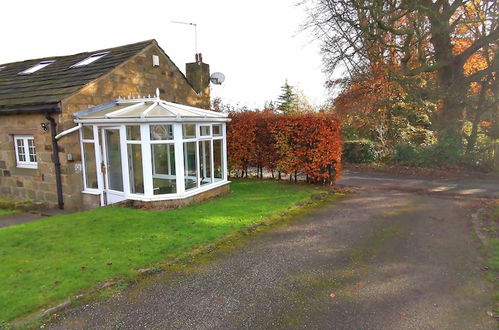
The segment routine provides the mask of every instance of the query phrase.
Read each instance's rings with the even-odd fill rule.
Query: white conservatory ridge
[[[226,114],[162,100],[157,97],[148,97],[146,98],[121,99],[82,111],[74,114],[76,118],[75,122],[79,123],[104,121],[108,123],[110,118],[114,121],[141,121],[145,122],[154,121],[172,121],[223,122],[228,121],[228,115]]]
[[[230,120],[226,114],[165,101],[156,96],[130,99],[120,99],[75,113],[75,121],[79,126],[67,131],[79,130],[80,135],[84,189],[83,193],[100,196],[100,205],[107,205],[125,200],[154,201],[183,199],[228,184],[227,159],[226,123]]]

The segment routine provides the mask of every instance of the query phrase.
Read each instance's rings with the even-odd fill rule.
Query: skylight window
[[[98,60],[108,54],[110,52],[101,52],[103,53],[98,53],[94,54],[79,62],[71,66],[71,68],[73,68],[85,66],[90,64]]]
[[[31,74],[42,69],[43,68],[55,62],[57,60],[45,60],[47,61],[42,61],[35,65],[19,73],[20,75],[24,75]]]

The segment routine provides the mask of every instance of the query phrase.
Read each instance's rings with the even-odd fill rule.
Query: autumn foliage
[[[255,169],[258,175],[262,178],[264,169],[279,177],[284,173],[296,179],[300,176],[310,182],[332,183],[339,177],[341,170],[341,159],[342,147],[339,122],[333,115],[324,113],[278,114],[268,111],[258,112],[246,111],[237,113],[231,113],[231,121],[228,126],[227,138],[229,163],[231,170],[241,176],[247,176],[248,169]]]

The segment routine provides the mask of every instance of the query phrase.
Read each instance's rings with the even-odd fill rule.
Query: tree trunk
[[[464,77],[463,64],[458,62],[452,53],[453,46],[451,37],[453,32],[449,25],[449,21],[442,18],[442,15],[429,15],[431,26],[431,42],[434,48],[436,61],[442,63],[442,67],[437,71],[437,80],[439,92],[442,102],[435,118],[435,127],[439,133],[438,139],[447,143],[451,143],[457,147],[461,144],[461,130],[467,92],[467,87],[463,82]]]

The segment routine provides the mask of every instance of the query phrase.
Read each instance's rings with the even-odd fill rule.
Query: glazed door
[[[106,204],[111,204],[119,202],[125,199],[123,179],[123,171],[120,141],[120,132],[119,128],[102,128],[103,153],[104,173],[105,188]]]

